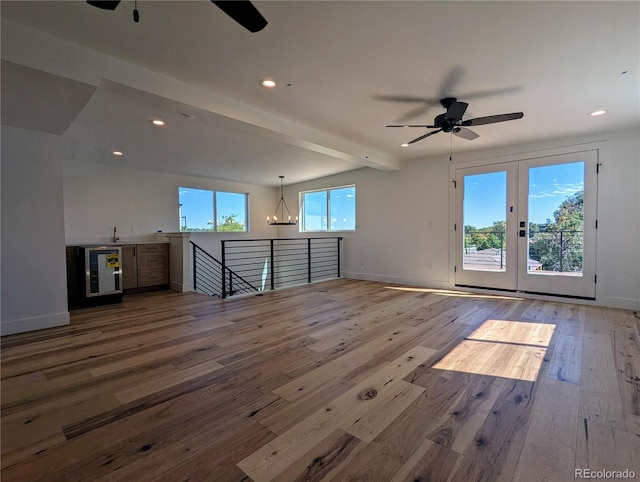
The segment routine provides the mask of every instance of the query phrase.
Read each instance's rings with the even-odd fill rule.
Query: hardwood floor
[[[359,480],[364,481],[574,481],[575,470],[633,471],[640,480],[640,315],[634,312],[581,305],[392,286],[379,283],[341,279],[222,302],[196,293],[158,292],[127,296],[122,304],[74,311],[70,326],[5,337],[1,340],[2,481],[75,480],[180,481],[184,480],[235,481]]]

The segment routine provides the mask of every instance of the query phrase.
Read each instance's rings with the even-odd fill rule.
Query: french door
[[[595,298],[596,211],[597,201],[597,151],[584,152],[501,163],[476,167],[459,168],[455,170],[455,285],[587,298]]]

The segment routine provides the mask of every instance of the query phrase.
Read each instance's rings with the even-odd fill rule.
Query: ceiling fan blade
[[[466,126],[474,126],[483,125],[501,122],[514,120],[522,118],[525,115],[521,112],[516,113],[512,113],[496,115],[476,118],[464,121],[459,125]]]
[[[429,125],[415,125],[401,124],[397,124],[395,125],[387,125],[384,127],[402,127],[402,128],[407,127],[411,127],[430,128],[437,128],[437,126]]]
[[[451,97],[464,76],[466,72],[463,66],[455,65],[450,68],[442,82],[439,89],[439,98]]]
[[[453,122],[457,122],[461,120],[468,106],[468,103],[456,101],[447,109],[446,116],[446,120]]]
[[[469,140],[473,140],[479,137],[479,135],[473,131],[469,129],[462,127],[458,128],[454,128],[456,129],[452,130],[452,134],[465,139]]]
[[[255,33],[261,30],[267,25],[267,21],[250,1],[246,0],[210,0],[219,8],[242,26],[251,32]]]
[[[408,142],[408,144],[412,144],[417,142],[428,137],[437,133],[441,132],[441,128],[440,130],[434,131],[428,133],[418,137]]]
[[[431,106],[435,106],[440,105],[439,99],[423,97],[406,95],[373,95],[372,98],[376,100],[388,101],[408,103],[422,103]]]
[[[107,10],[115,10],[118,6],[120,2],[120,0],[87,0],[86,4],[87,3],[92,6]]]

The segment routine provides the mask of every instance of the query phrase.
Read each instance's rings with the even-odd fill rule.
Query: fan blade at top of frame
[[[464,121],[458,125],[465,126],[474,126],[483,125],[501,122],[514,120],[522,118],[525,115],[521,112],[516,113],[512,113],[481,117],[470,119]]]
[[[120,0],[87,0],[86,4],[87,3],[92,6],[107,10],[115,10],[118,6],[120,2]]]
[[[243,27],[252,33],[256,33],[266,27],[267,23],[266,19],[262,16],[255,6],[250,1],[242,0],[211,0],[214,4]]]
[[[458,127],[460,128],[455,128],[452,132],[452,134],[457,136],[458,137],[468,140],[473,140],[479,137],[479,135],[473,131],[464,127]]]
[[[408,142],[407,144],[412,144],[417,142],[430,136],[438,133],[442,131],[441,130],[440,128],[439,130],[430,132],[421,136],[418,137]]]

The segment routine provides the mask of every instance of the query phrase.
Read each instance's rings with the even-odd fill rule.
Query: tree
[[[222,216],[224,223],[218,224],[217,229],[218,232],[245,232],[245,225],[237,221],[238,214],[233,214],[226,216]]]
[[[583,215],[584,191],[579,191],[563,201],[554,213],[554,221],[549,220],[546,224],[536,225],[536,231],[530,230],[529,257],[541,262],[543,270],[565,272],[581,272],[583,257],[583,237],[584,219]]]
[[[505,238],[506,229],[506,225],[505,221],[494,221],[491,227],[479,228],[467,225],[465,227],[465,242],[467,247],[475,246],[477,250],[484,250],[493,248],[500,249],[505,247],[506,237]]]

